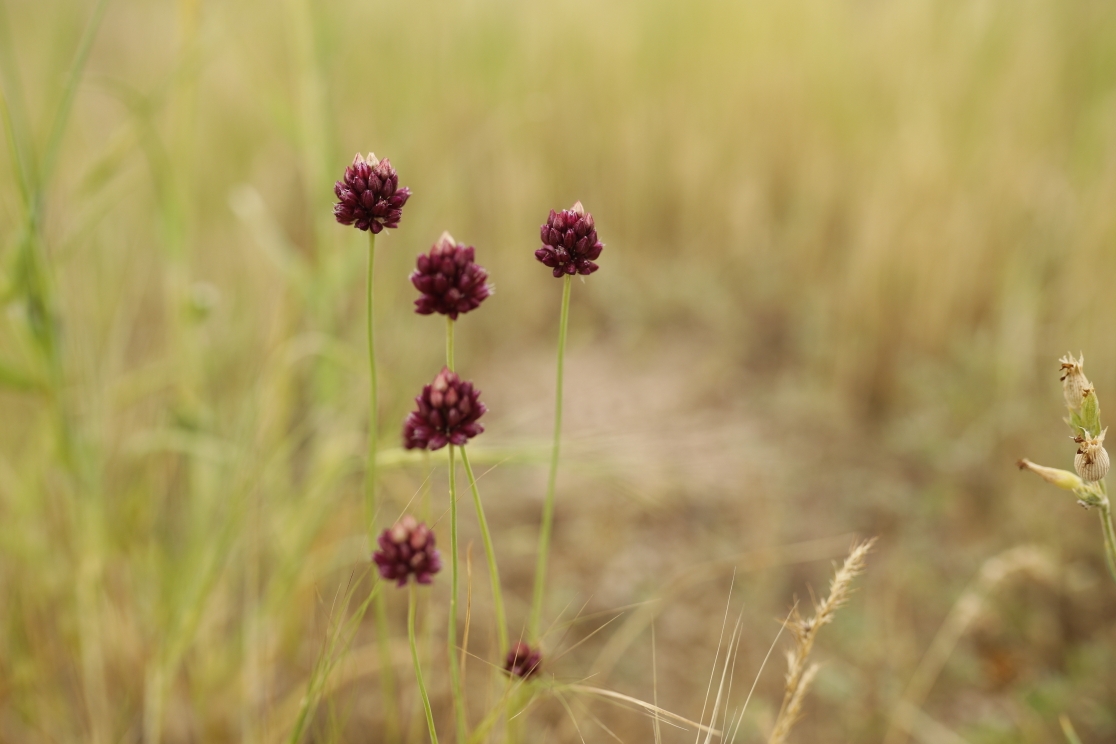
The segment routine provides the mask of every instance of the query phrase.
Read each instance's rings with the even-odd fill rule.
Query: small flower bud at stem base
[[[1025,458],[1017,461],[1017,466],[1022,470],[1030,470],[1048,482],[1063,489],[1072,491],[1086,487],[1080,477],[1068,471],[1039,465]]]

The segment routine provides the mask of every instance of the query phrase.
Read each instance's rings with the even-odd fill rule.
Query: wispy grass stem
[[[417,584],[411,583],[409,587],[408,616],[408,637],[417,684],[423,705],[431,743],[438,744],[438,738],[436,732],[429,695],[423,679],[422,670],[417,645],[415,631],[415,621],[417,598]]]
[[[829,595],[815,606],[815,614],[809,618],[801,618],[796,607],[792,611],[788,627],[794,635],[795,649],[788,653],[788,668],[783,701],[772,732],[767,744],[783,744],[797,721],[801,718],[803,701],[819,669],[819,665],[809,663],[809,657],[819,629],[833,620],[836,612],[847,601],[853,580],[865,570],[867,556],[876,542],[875,538],[854,544],[842,567],[837,570],[831,582]]]

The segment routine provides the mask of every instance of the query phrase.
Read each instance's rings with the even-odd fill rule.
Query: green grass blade
[[[92,13],[80,40],[76,54],[67,76],[62,92],[62,96],[55,112],[44,152],[39,182],[43,184],[48,183],[57,158],[61,142],[71,111],[78,86],[83,75],[90,51],[106,9],[108,0],[99,0]]]

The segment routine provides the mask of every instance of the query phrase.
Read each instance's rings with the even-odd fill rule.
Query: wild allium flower
[[[419,449],[437,450],[449,444],[460,446],[466,444],[467,440],[483,432],[483,426],[476,421],[488,410],[479,399],[479,391],[474,388],[471,382],[461,380],[456,374],[444,367],[431,384],[424,386],[421,395],[415,398],[418,408],[409,414],[404,424],[404,444],[407,449]]]
[[[428,254],[419,255],[416,269],[410,276],[411,283],[423,294],[415,301],[416,313],[427,315],[437,312],[456,320],[459,314],[475,309],[481,302],[492,294],[493,288],[487,283],[488,275],[484,268],[475,263],[475,247],[457,243],[448,232],[444,232]]]
[[[358,152],[351,166],[346,168],[343,180],[335,183],[335,194],[339,201],[334,207],[335,218],[339,223],[377,234],[385,228],[397,228],[403,207],[411,194],[410,188],[398,188],[398,176],[388,159],[378,160],[372,152],[365,158]]]
[[[1103,445],[1107,429],[1103,429],[1095,438],[1088,435],[1074,437],[1079,446],[1074,463],[1076,471],[1084,481],[1089,482],[1099,481],[1107,475],[1110,467],[1110,458]]]
[[[379,550],[374,553],[373,558],[382,577],[389,580],[395,580],[399,587],[404,586],[412,574],[418,584],[431,584],[432,576],[441,569],[441,561],[439,552],[435,547],[435,535],[424,523],[419,523],[411,515],[406,515],[392,527],[384,530],[378,538]]]
[[[552,269],[553,277],[576,274],[589,275],[599,268],[595,261],[605,246],[598,240],[592,215],[586,211],[579,200],[571,209],[558,212],[551,210],[546,224],[541,226],[540,233],[543,246],[535,252],[536,259]]]
[[[520,641],[513,644],[506,657],[504,669],[508,674],[525,680],[531,678],[538,672],[542,659],[541,651],[533,648],[526,643]]]

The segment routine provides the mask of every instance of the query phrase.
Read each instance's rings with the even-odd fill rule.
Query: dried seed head
[[[398,587],[404,586],[412,574],[418,584],[431,584],[432,576],[441,569],[440,553],[435,547],[435,538],[433,532],[423,523],[417,522],[411,515],[406,515],[392,527],[384,530],[378,538],[379,550],[374,553],[373,558],[383,578],[396,581]]]
[[[597,237],[594,220],[578,200],[571,209],[558,212],[551,210],[546,223],[540,229],[542,247],[535,252],[536,259],[551,269],[554,277],[577,274],[588,275],[600,268],[594,261],[598,258],[604,247]]]
[[[1070,353],[1060,359],[1062,374],[1063,392],[1067,406],[1073,411],[1079,411],[1087,391],[1093,388],[1083,372],[1083,354],[1077,359]]]
[[[398,186],[398,176],[388,159],[378,160],[371,152],[366,158],[357,153],[351,166],[347,167],[342,181],[335,182],[335,192],[338,202],[333,208],[337,222],[377,234],[385,228],[397,228],[403,207],[411,194],[409,188]]]
[[[1074,441],[1080,445],[1075,458],[1075,469],[1084,481],[1089,482],[1099,481],[1105,477],[1110,467],[1110,457],[1103,445],[1107,428],[1094,437],[1087,435],[1074,437]]]
[[[506,657],[504,669],[508,674],[525,680],[531,678],[538,672],[542,657],[540,650],[532,648],[529,644],[520,641],[513,644]]]
[[[475,309],[481,302],[492,294],[492,287],[487,283],[488,275],[485,269],[474,262],[475,248],[456,242],[448,232],[444,232],[429,253],[420,255],[417,260],[417,269],[409,276],[412,283],[422,295],[415,300],[416,312],[425,315],[437,312],[455,319],[462,313]]]
[[[443,368],[431,384],[424,386],[422,394],[414,399],[418,408],[409,414],[404,423],[404,443],[406,449],[419,449],[437,450],[449,444],[464,445],[471,438],[483,432],[483,426],[477,421],[488,409],[479,399],[479,393],[470,382],[462,380],[447,368]]]

